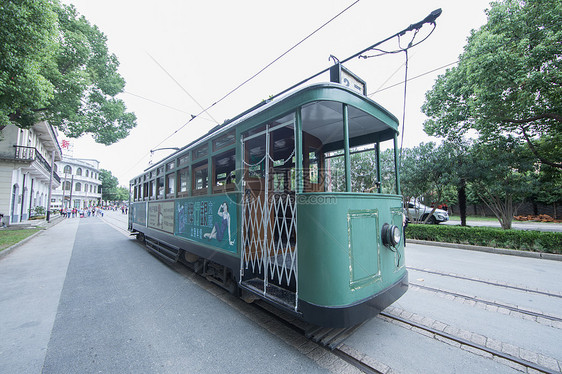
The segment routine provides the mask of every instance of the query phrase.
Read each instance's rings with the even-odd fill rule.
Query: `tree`
[[[429,204],[433,205],[433,209],[430,214],[423,217],[425,223],[431,220],[438,203],[444,202],[445,196],[451,196],[452,183],[455,170],[453,156],[454,158],[453,149],[450,145],[446,143],[440,145],[431,142],[427,143],[422,143],[418,146],[410,149],[403,150],[401,166],[401,188],[405,201],[416,200],[422,197],[429,201]]]
[[[0,6],[0,70],[0,126],[4,127],[14,121],[22,125],[30,120],[34,115],[32,108],[43,108],[53,97],[54,87],[52,82],[45,76],[45,70],[51,69],[50,65],[54,65],[58,31],[56,25],[57,16],[48,1],[30,1],[1,1]]]
[[[102,200],[111,201],[117,200],[117,191],[118,181],[117,177],[113,176],[110,170],[100,169],[100,179],[102,183],[101,185],[102,189]]]
[[[124,81],[117,71],[119,64],[115,55],[109,53],[106,43],[108,38],[96,27],[92,25],[71,6],[62,5],[56,0],[7,0],[0,3],[0,58],[0,127],[12,123],[26,129],[43,118],[70,137],[78,137],[86,133],[91,134],[97,142],[108,145],[126,137],[136,124],[136,115],[127,112],[123,101],[115,97],[124,90]]]
[[[475,130],[481,141],[493,143],[497,138],[508,135],[526,144],[540,162],[558,168],[562,168],[562,47],[562,27],[562,3],[558,0],[506,0],[492,3],[488,15],[488,23],[472,33],[457,66],[439,77],[433,88],[426,93],[426,101],[421,109],[430,118],[423,124],[427,134],[445,137],[455,137],[464,135],[470,130]]]
[[[517,209],[517,204],[523,202],[532,192],[532,182],[535,177],[534,159],[513,137],[497,138],[493,143],[481,143],[475,144],[472,153],[474,172],[470,181],[472,189],[494,214],[498,219],[503,229],[510,229],[512,224],[513,216]]]
[[[540,169],[536,178],[534,178],[535,187],[533,199],[544,204],[553,206],[553,218],[557,219],[558,213],[558,205],[562,200],[562,173],[558,170],[548,165],[541,165]]]
[[[126,202],[130,201],[129,200],[129,191],[126,187],[120,186],[116,188],[116,196],[115,201]]]

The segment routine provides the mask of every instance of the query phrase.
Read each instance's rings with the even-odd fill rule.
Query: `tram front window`
[[[346,106],[338,102],[322,101],[309,104],[302,108],[302,136],[304,192],[359,192],[364,193],[375,192],[393,192],[381,187],[381,171],[380,142],[394,139],[394,130],[381,120],[361,110],[351,106]],[[349,158],[349,170],[346,174],[346,152]],[[347,109],[347,129],[344,119],[344,113]],[[385,168],[394,176],[393,169]],[[348,138],[343,137],[347,130]]]
[[[302,107],[303,177],[304,192],[345,192],[345,168],[343,146],[344,133],[342,104],[337,102],[323,101],[309,104]]]

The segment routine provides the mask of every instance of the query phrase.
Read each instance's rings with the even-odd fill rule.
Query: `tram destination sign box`
[[[347,87],[364,95],[367,95],[367,89],[366,82],[341,64],[339,62],[330,68],[330,81],[332,82],[339,83]]]

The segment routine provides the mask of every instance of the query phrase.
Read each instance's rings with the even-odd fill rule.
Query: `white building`
[[[53,162],[61,160],[62,152],[57,139],[57,131],[52,126],[45,122],[38,122],[29,129],[21,129],[14,125],[0,127],[0,212],[3,216],[3,224],[16,223],[25,221],[36,214],[42,207],[46,210],[48,206],[49,187]],[[55,165],[52,181],[52,188],[60,187],[61,181],[57,174]]]
[[[81,159],[63,156],[62,160],[57,162],[57,168],[61,181],[60,186],[52,191],[51,205],[53,209],[70,208],[82,209],[99,205],[101,200],[101,184],[99,168],[99,161],[92,159]]]

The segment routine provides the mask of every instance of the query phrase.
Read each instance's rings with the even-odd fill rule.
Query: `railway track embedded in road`
[[[411,270],[421,272],[453,278],[458,279],[470,281],[484,284],[527,292],[551,297],[560,298],[562,299],[562,294],[527,288],[515,285],[505,284],[507,283],[501,283],[464,276],[456,274],[445,273],[433,270],[427,269],[423,269],[411,267],[407,267],[408,270]]]
[[[323,349],[343,360],[352,366],[365,373],[370,374],[386,374],[390,369],[387,365],[365,357],[352,349],[346,349],[344,345],[345,339],[353,334],[362,324],[349,328],[344,329],[332,328],[324,328],[312,325],[296,320],[291,316],[277,309],[273,308],[263,301],[259,301],[251,304],[256,308],[264,312],[280,323],[315,343]]]
[[[467,300],[475,301],[475,303],[479,303],[505,309],[511,311],[535,317],[536,318],[541,318],[549,320],[558,322],[562,322],[562,318],[561,317],[549,315],[544,313],[530,310],[515,306],[499,303],[495,301],[486,300],[484,299],[455,292],[445,290],[437,288],[431,287],[416,283],[410,281],[410,286],[414,286],[422,289],[445,295],[449,295]]]
[[[401,323],[412,327],[434,336],[443,339],[460,344],[461,347],[470,347],[471,349],[475,349],[484,353],[515,364],[526,369],[528,368],[542,373],[559,374],[559,371],[554,371],[529,361],[516,357],[486,346],[452,334],[412,321],[408,319],[385,312],[381,312],[380,316],[387,319],[397,321]]]

